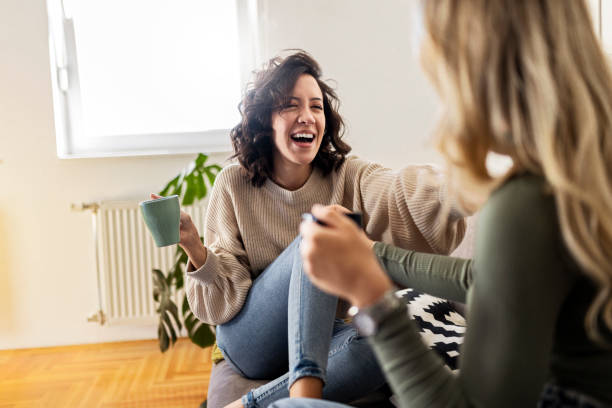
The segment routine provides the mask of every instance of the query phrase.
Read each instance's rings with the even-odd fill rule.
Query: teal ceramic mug
[[[174,195],[166,197],[140,202],[140,207],[143,218],[154,239],[156,246],[161,247],[172,245],[180,242],[180,210],[179,199],[177,195]]]

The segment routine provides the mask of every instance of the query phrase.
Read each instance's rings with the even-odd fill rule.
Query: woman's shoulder
[[[253,188],[245,171],[239,164],[232,163],[224,167],[216,176],[212,190],[213,197],[217,200],[234,200],[230,197],[239,197],[244,196],[248,189]]]
[[[492,234],[501,234],[518,239],[522,236],[526,238],[530,237],[534,238],[537,236],[541,239],[547,237],[551,239],[559,235],[556,206],[554,196],[550,187],[544,177],[528,173],[524,173],[510,178],[494,191],[482,209],[479,216],[479,224],[486,229],[490,229]]]
[[[340,169],[357,169],[361,168],[366,167],[373,164],[371,161],[366,160],[354,155],[349,155],[351,156],[347,156],[342,164],[339,168]]]
[[[383,169],[383,166],[377,163],[367,160],[361,158],[357,156],[352,155],[346,157],[346,158],[339,168],[338,168],[336,173],[343,177],[347,177],[352,178],[359,174],[364,173],[369,173],[378,169]]]
[[[249,183],[249,181],[245,170],[240,164],[236,163],[232,163],[224,167],[218,174],[215,180],[215,185],[223,186],[228,187],[233,187],[242,186]]]
[[[491,195],[485,207],[492,207],[499,210],[522,213],[542,210],[547,211],[554,207],[554,198],[552,190],[544,177],[530,173],[521,173],[513,176],[496,189]]]

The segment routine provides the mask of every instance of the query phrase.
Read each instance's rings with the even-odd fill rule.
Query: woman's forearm
[[[394,312],[390,317],[381,324],[379,332],[369,339],[392,389],[399,401],[399,407],[466,407],[470,406],[469,402],[460,385],[457,377],[450,372],[436,353],[427,347],[422,341],[415,323],[409,319],[406,309],[402,307]]]
[[[472,283],[472,260],[457,258],[448,256],[416,252],[403,249],[387,244],[378,242],[374,244],[373,250],[384,269],[392,280],[400,286],[413,288],[419,291],[443,298],[465,303],[466,292]]]
[[[190,261],[196,269],[200,268],[206,263],[207,255],[207,249],[199,239],[194,245],[186,246],[183,247]]]

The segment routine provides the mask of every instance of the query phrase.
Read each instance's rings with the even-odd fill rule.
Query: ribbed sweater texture
[[[203,322],[214,325],[228,322],[240,311],[253,281],[298,236],[302,213],[309,212],[314,204],[338,204],[363,215],[363,223],[366,233],[371,239],[418,251],[446,254],[458,245],[465,231],[465,223],[459,211],[452,209],[448,213],[443,205],[446,189],[439,171],[430,165],[412,165],[397,171],[350,156],[338,169],[325,176],[316,168],[307,181],[300,189],[292,191],[284,189],[268,179],[262,187],[253,187],[240,165],[232,164],[222,170],[217,177],[207,209],[204,231],[204,242],[207,248],[207,260],[197,271],[189,261],[186,274],[186,293],[192,311]]]

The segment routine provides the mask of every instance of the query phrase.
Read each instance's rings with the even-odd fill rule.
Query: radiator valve
[[[104,325],[106,322],[106,316],[102,310],[98,310],[98,311],[91,314],[87,317],[87,321],[90,322],[97,322],[101,325]]]

